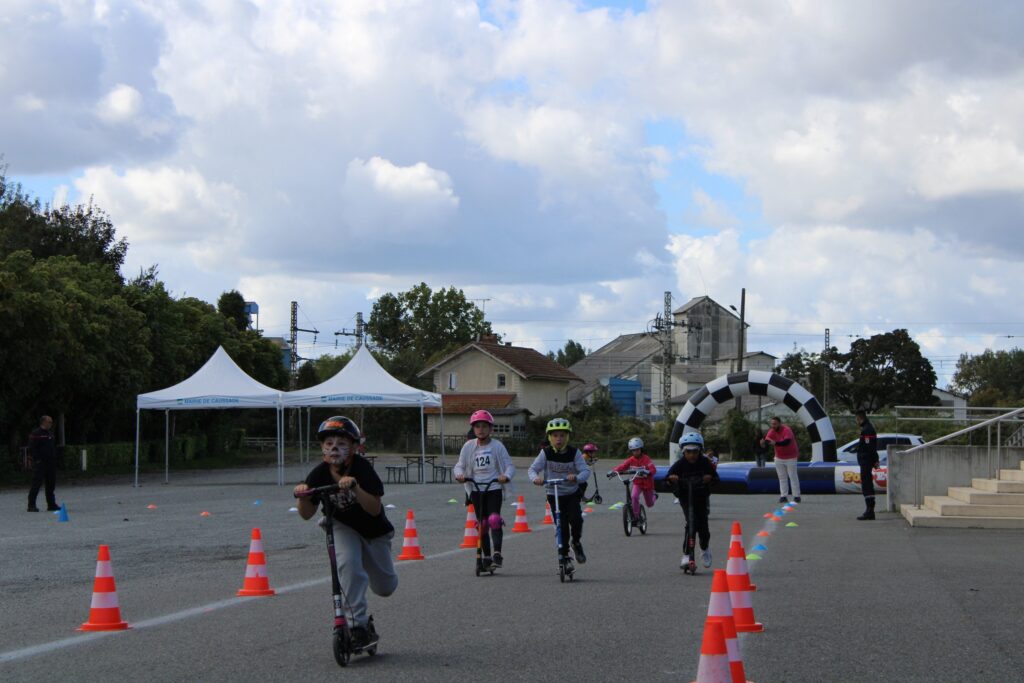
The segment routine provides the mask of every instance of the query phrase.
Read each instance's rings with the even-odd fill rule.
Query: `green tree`
[[[296,384],[297,389],[305,389],[319,384],[321,381],[317,372],[316,365],[310,361],[306,361],[299,366]]]
[[[549,351],[547,355],[550,359],[565,367],[570,367],[576,363],[584,359],[590,352],[577,342],[569,338],[563,349],[559,349],[557,353]]]
[[[978,355],[962,354],[958,360],[955,372],[951,381],[951,388],[967,395],[971,406],[1016,406],[1024,402],[1024,350],[1017,348],[1007,351],[998,351],[986,350]]]
[[[246,306],[244,296],[236,290],[231,290],[221,294],[217,303],[217,309],[220,314],[232,322],[237,330],[245,330],[249,328],[249,317],[246,311]]]
[[[932,394],[936,381],[936,375],[931,364],[920,352],[920,348],[904,328],[887,333],[874,335],[867,339],[857,339],[851,346],[849,353],[843,355],[845,374],[836,378],[835,395],[851,410],[862,409],[872,412],[884,407],[898,405],[933,405],[938,401]]]
[[[404,381],[409,380],[431,359],[482,336],[492,334],[491,325],[484,318],[483,312],[465,297],[463,291],[453,287],[433,291],[423,282],[409,290],[396,294],[386,293],[375,302],[366,328],[377,350],[390,360],[403,368],[402,374],[395,375]]]
[[[117,273],[123,264],[128,246],[124,239],[116,239],[115,229],[108,216],[100,209],[91,205],[63,206],[54,208],[41,205],[37,199],[29,199],[22,191],[20,185],[9,183],[0,169],[0,258],[21,250],[28,250],[37,260],[54,256],[73,256],[83,263],[95,263],[105,265]]]

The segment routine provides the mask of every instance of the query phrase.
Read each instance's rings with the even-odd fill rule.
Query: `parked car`
[[[910,446],[920,445],[924,443],[923,436],[902,433],[879,433],[877,437],[877,447],[880,457],[880,464],[887,465],[887,449],[889,445]],[[837,460],[846,463],[857,464],[857,450],[858,440],[852,440],[837,449]]]

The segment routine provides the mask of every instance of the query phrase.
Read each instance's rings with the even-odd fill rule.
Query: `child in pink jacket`
[[[654,479],[656,468],[651,459],[643,450],[644,443],[638,436],[629,440],[627,447],[631,455],[618,466],[613,468],[613,472],[621,472],[632,469],[644,469],[648,471],[648,477],[641,476],[633,480],[631,490],[631,500],[634,516],[639,518],[640,510],[639,497],[643,495],[645,505],[649,508],[653,507],[656,497]]]

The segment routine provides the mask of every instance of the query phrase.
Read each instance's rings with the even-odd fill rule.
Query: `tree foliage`
[[[1015,348],[1009,351],[997,351],[987,350],[978,355],[962,354],[958,360],[955,372],[951,381],[951,388],[967,395],[971,406],[1017,406],[1024,402],[1024,350]]]
[[[779,372],[803,385],[816,396],[822,397],[825,379],[828,375],[830,399],[850,410],[864,409],[870,412],[887,406],[900,405],[933,405],[936,401],[932,394],[936,379],[934,369],[905,329],[898,330],[854,341],[848,353],[839,353],[834,347],[820,354],[803,351],[788,354],[779,365]]]
[[[549,351],[547,355],[552,360],[565,367],[570,367],[576,363],[584,359],[590,352],[579,343],[569,338],[563,349],[559,349],[557,353]]]
[[[396,294],[386,293],[375,302],[366,328],[377,351],[383,354],[400,371],[391,373],[404,380],[413,377],[429,360],[480,337],[492,333],[491,326],[485,319],[482,311],[466,298],[462,290],[453,287],[433,291],[423,282],[409,290]]]
[[[220,314],[232,322],[237,330],[245,330],[249,328],[249,317],[246,311],[246,305],[244,297],[236,290],[231,290],[221,294],[217,303],[217,309]]]

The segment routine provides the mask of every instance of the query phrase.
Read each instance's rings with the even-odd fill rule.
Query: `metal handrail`
[[[915,500],[916,506],[919,510],[923,502],[923,498],[921,490],[921,470],[919,456],[925,453],[930,447],[955,438],[984,427],[989,427],[993,424],[997,424],[997,429],[1001,427],[1001,423],[1006,420],[1024,414],[1024,406],[984,421],[917,446],[901,451],[901,456],[910,453],[915,453]],[[1001,437],[997,436],[997,448],[1000,452],[999,460],[1001,460]],[[988,448],[991,452],[991,431],[989,428],[989,443]],[[997,460],[997,469],[1001,463]]]

